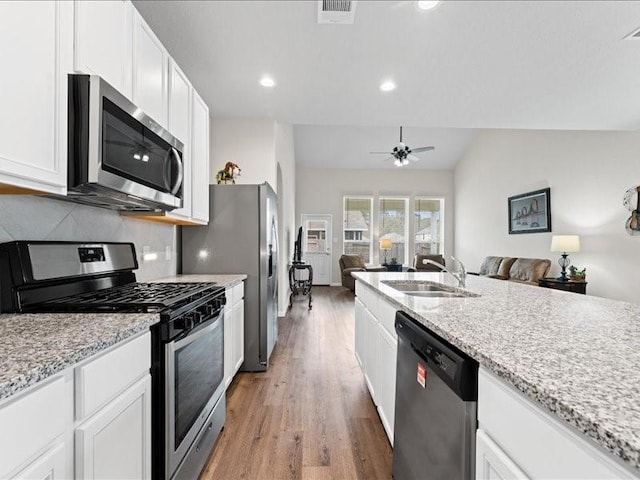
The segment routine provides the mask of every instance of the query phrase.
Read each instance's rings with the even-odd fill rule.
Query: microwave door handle
[[[180,188],[182,184],[184,175],[184,169],[182,161],[178,152],[175,148],[171,147],[171,152],[177,164],[178,170],[178,176],[175,184],[171,192],[172,195],[176,195]]]

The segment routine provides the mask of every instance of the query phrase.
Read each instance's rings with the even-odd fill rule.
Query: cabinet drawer
[[[608,452],[557,419],[491,373],[481,368],[479,372],[478,391],[478,417],[479,427],[487,433],[522,470],[533,479],[561,478],[566,479],[610,479],[635,478]]]
[[[368,310],[376,315],[377,313],[378,295],[366,286],[360,281],[356,281],[356,297],[358,297]]]
[[[76,368],[76,419],[80,420],[92,414],[102,405],[118,394],[144,374],[149,372],[151,360],[151,336],[148,332],[122,345],[118,345],[115,349],[83,365]]]
[[[225,292],[226,300],[226,307],[230,309],[233,305],[242,300],[244,296],[244,282],[241,283],[232,287],[227,288]]]
[[[68,419],[67,410],[70,406],[71,398],[66,395],[66,384],[64,376],[59,376],[53,380],[8,404],[0,409],[0,465],[0,478],[4,478],[11,472],[35,455],[56,438],[65,433],[65,425]]]
[[[398,308],[392,305],[392,304],[379,297],[378,302],[376,316],[381,325],[385,327],[385,328],[394,339],[397,339],[397,334],[395,330],[395,315]]]

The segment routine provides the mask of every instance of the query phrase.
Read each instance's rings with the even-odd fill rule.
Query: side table
[[[381,264],[388,269],[387,270],[387,271],[392,272],[402,272],[403,270],[403,265],[399,263],[397,264]]]
[[[313,270],[311,264],[297,263],[293,263],[289,265],[289,281],[291,292],[290,297],[289,308],[291,308],[293,303],[293,297],[299,294],[306,295],[308,296],[308,308],[312,310],[312,295],[311,293],[313,277]],[[307,278],[297,278],[296,272],[302,270],[307,270]]]
[[[567,281],[562,281],[555,278],[546,277],[546,278],[539,279],[538,284],[541,287],[554,289],[572,292],[580,294],[586,294],[586,287],[588,282],[582,282],[569,280]]]

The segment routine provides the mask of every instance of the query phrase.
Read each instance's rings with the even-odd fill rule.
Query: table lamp
[[[384,239],[380,239],[380,247],[384,252],[384,264],[387,264],[387,251],[391,249],[392,247],[392,243],[391,239],[387,238],[382,238]]]
[[[561,258],[557,261],[561,267],[561,276],[556,279],[560,281],[568,281],[569,279],[566,274],[566,269],[571,263],[568,257],[568,253],[579,252],[580,250],[580,240],[578,235],[552,235],[551,250],[553,252],[562,252]]]

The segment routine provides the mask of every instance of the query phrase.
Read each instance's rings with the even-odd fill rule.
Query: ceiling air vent
[[[353,24],[357,0],[318,0],[318,24]]]

